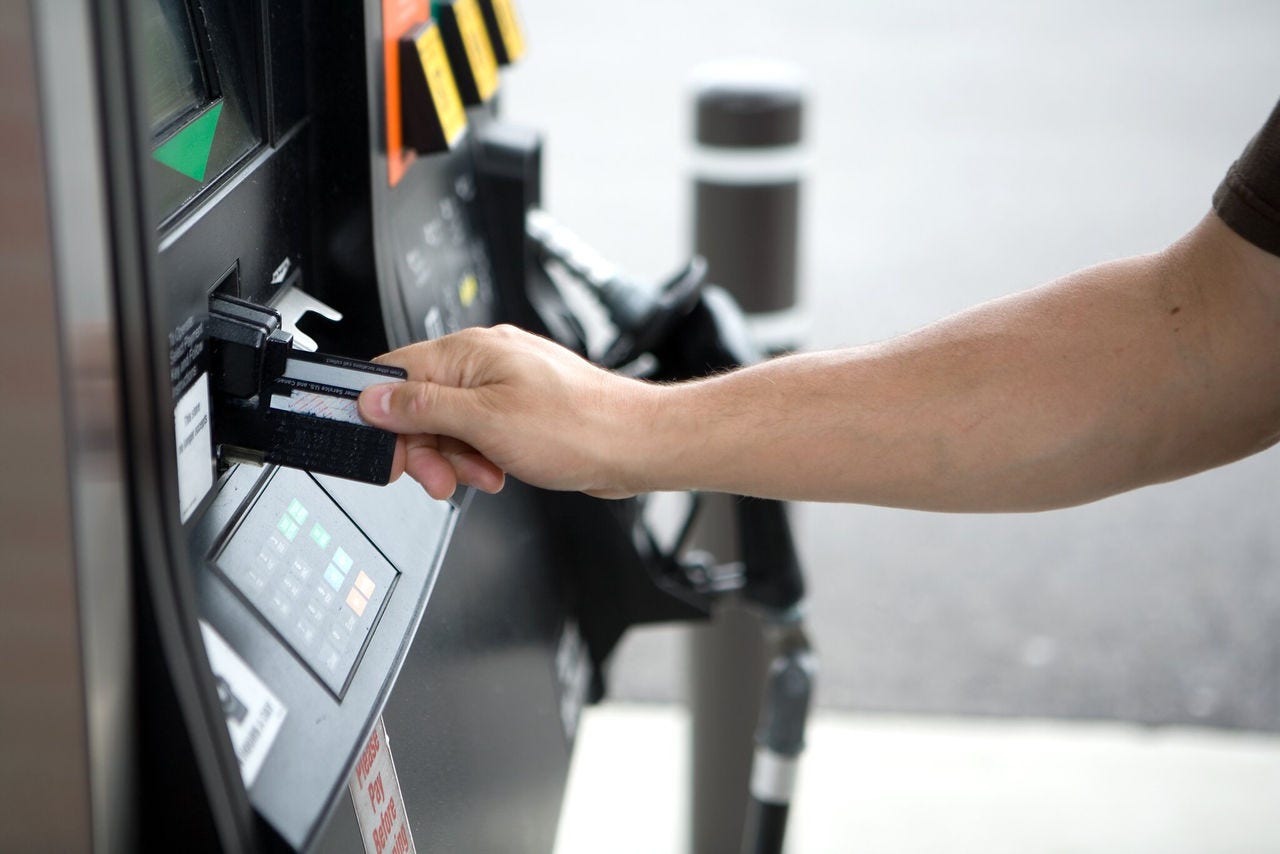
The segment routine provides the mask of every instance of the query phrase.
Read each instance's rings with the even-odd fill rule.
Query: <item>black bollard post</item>
[[[693,160],[693,251],[708,260],[708,280],[727,289],[741,305],[761,351],[773,354],[797,348],[805,326],[797,301],[799,216],[802,172],[803,81],[795,67],[769,62],[736,62],[707,65],[694,77],[695,145]],[[738,602],[723,602],[709,625],[693,629],[689,643],[689,689],[692,713],[692,813],[690,850],[702,854],[738,851],[746,818],[757,714],[765,684],[768,656],[761,617]],[[741,560],[735,523],[735,496],[708,495],[691,543],[724,561]]]

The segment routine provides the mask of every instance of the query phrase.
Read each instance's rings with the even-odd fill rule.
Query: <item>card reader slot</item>
[[[270,463],[377,484],[386,484],[390,479],[396,444],[396,434],[369,426],[360,419],[355,404],[360,392],[372,384],[401,381],[408,375],[399,368],[295,349],[291,335],[282,329],[279,312],[226,295],[215,295],[211,301],[209,323],[213,409],[213,439],[221,460],[257,464]]]

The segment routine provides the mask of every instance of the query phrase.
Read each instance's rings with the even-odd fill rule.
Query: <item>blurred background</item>
[[[889,338],[971,305],[1109,259],[1161,249],[1201,218],[1222,175],[1280,97],[1280,5],[1271,0],[1161,0],[1046,2],[655,0],[644,3],[527,0],[520,4],[531,48],[527,60],[503,80],[506,117],[547,131],[544,205],[609,257],[638,274],[659,278],[689,253],[690,72],[704,61],[749,56],[791,61],[806,71],[809,87],[801,278],[811,349]],[[939,804],[992,783],[992,771],[1041,745],[1055,751],[1083,731],[1041,723],[1077,719],[1118,723],[1120,730],[1084,728],[1087,743],[1056,758],[1089,754],[1090,737],[1115,738],[1114,771],[1146,736],[1131,724],[1191,726],[1196,757],[1204,732],[1275,733],[1280,725],[1280,452],[1273,451],[1211,473],[1070,510],[1028,515],[957,516],[835,505],[802,505],[793,514],[811,587],[811,628],[822,659],[818,704],[851,755],[834,764],[849,792],[890,772],[866,768],[865,756],[900,737],[899,764],[924,740],[955,734],[967,762],[949,787],[936,783]],[[628,637],[613,670],[607,743],[649,732],[655,745],[680,741],[683,682],[681,638],[676,630],[647,630]],[[1233,735],[1231,745],[1262,777],[1231,777],[1245,801],[1269,780],[1272,809],[1280,789],[1280,750],[1274,737]],[[1280,829],[1265,837],[1231,808],[1212,808],[1221,826],[1236,826],[1239,845],[1185,850],[1280,850]],[[1146,825],[1133,829],[1132,844],[1013,845],[1006,850],[1166,850]],[[1217,780],[1190,760],[1183,766],[1155,765],[1150,779]],[[902,795],[919,792],[946,746],[934,741]],[[906,833],[865,850],[926,850],[927,832]],[[802,850],[860,850],[849,838],[828,847],[813,835]],[[579,762],[594,746],[589,718]],[[1093,768],[1081,770],[1082,787],[1100,778]],[[1034,831],[1071,841],[1051,824]],[[1159,798],[1151,809],[1174,814]]]

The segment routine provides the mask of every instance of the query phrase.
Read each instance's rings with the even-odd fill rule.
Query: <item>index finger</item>
[[[410,380],[435,382],[450,385],[460,385],[462,372],[460,353],[457,336],[459,332],[442,338],[414,343],[378,356],[373,361],[377,363],[399,367],[407,371]]]

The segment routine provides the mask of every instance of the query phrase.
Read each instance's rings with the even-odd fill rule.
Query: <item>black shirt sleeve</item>
[[[1280,256],[1280,103],[1276,104],[1269,118],[1238,159],[1230,168],[1213,196],[1213,207],[1220,218],[1242,237],[1265,251]]]

